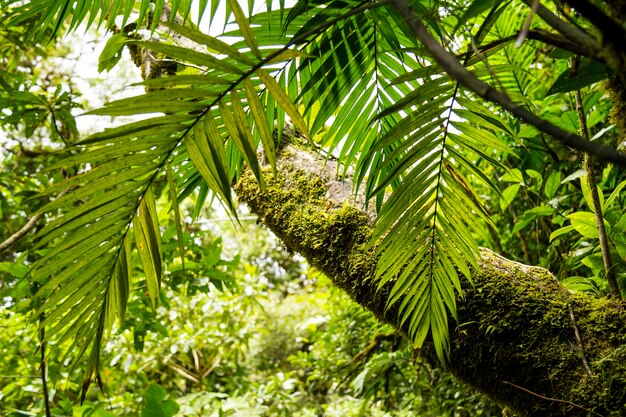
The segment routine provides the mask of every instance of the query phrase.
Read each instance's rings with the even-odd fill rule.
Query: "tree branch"
[[[597,50],[600,46],[597,40],[588,34],[576,27],[569,24],[561,19],[540,3],[539,0],[523,0],[521,1],[532,9],[536,7],[536,12],[547,24],[573,43],[578,44],[590,50]]]
[[[595,5],[587,0],[566,0],[564,1],[577,11],[588,20],[602,33],[604,43],[611,43],[623,49],[626,44],[626,30],[618,23],[606,14]]]
[[[582,339],[580,333],[576,324],[576,321],[572,304],[568,305],[571,321],[580,350],[582,362],[585,369],[590,376],[594,376],[588,364],[584,351],[584,347]]]
[[[502,381],[503,383],[511,386],[519,390],[527,393],[536,397],[547,401],[560,402],[580,409],[584,411],[595,415],[600,417],[604,417],[604,416],[570,401],[566,401],[559,399],[546,397],[529,390],[525,388],[512,383],[508,381]]]
[[[1,253],[17,242],[20,239],[27,234],[30,230],[34,228],[39,220],[43,215],[43,213],[37,213],[32,216],[24,226],[4,241],[0,243],[0,253]],[[68,189],[62,191],[57,195],[57,199],[61,197],[67,193],[70,190]]]
[[[498,105],[518,118],[560,141],[566,145],[592,154],[602,160],[626,166],[626,155],[620,153],[614,149],[588,141],[576,134],[566,131],[535,115],[511,100],[504,92],[499,92],[464,68],[454,55],[443,48],[433,37],[411,8],[406,0],[389,0],[400,16],[407,24],[412,33],[418,38],[425,48],[451,77],[480,97]]]
[[[446,370],[521,416],[541,417],[548,416],[587,417],[587,410],[606,417],[623,415],[626,396],[626,311],[624,303],[567,291],[548,271],[509,260],[485,249],[480,249],[479,269],[472,271],[472,285],[463,281],[463,296],[457,298],[458,327],[450,333],[451,350]],[[375,273],[376,249],[370,245],[371,230],[374,214],[361,209],[363,201],[353,197],[351,182],[335,180],[336,164],[301,150],[287,148],[279,158],[276,175],[268,166],[263,168],[267,186],[262,190],[249,170],[243,173],[235,188],[237,195],[290,249],[303,255],[311,265],[325,273],[333,283],[381,320],[392,325],[402,334],[407,335],[407,322],[403,322],[397,308],[404,301],[402,297],[393,305],[387,305],[392,281],[379,288]],[[576,324],[581,340],[585,340],[585,355],[593,377],[581,365],[580,350],[574,334],[568,304],[576,310]],[[501,382],[507,381],[545,397],[562,401],[529,401],[528,394]],[[419,353],[436,366],[438,362],[434,347],[428,340]],[[573,408],[572,403],[585,409]]]
[[[38,221],[42,217],[43,213],[38,213],[33,215],[25,225],[15,233],[9,237],[4,241],[0,245],[0,253],[6,250],[24,236],[32,229],[35,227]]]
[[[533,29],[528,32],[526,38],[539,41],[549,45],[555,46],[568,51],[572,52],[576,54],[593,58],[603,62],[605,61],[603,58],[599,57],[594,49],[590,49],[580,44],[578,44],[556,33],[552,33],[548,31],[540,29]],[[512,37],[517,37],[517,34]]]

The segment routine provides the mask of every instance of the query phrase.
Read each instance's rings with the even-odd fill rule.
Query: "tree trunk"
[[[472,272],[473,285],[463,283],[464,295],[457,299],[459,325],[452,331],[450,361],[445,366],[446,370],[521,416],[626,416],[626,312],[622,303],[566,290],[546,269],[519,264],[483,248],[480,255],[480,269]],[[361,305],[405,334],[405,329],[398,325],[397,309],[385,307],[389,287],[378,289],[374,278],[375,250],[367,247],[374,215],[362,209],[362,204],[353,198],[350,183],[335,180],[336,165],[289,146],[283,153],[276,177],[269,169],[265,170],[266,187],[262,190],[249,172],[245,173],[235,187],[239,200],[246,203],[289,248],[300,253]],[[427,341],[419,353],[437,365],[434,349]]]

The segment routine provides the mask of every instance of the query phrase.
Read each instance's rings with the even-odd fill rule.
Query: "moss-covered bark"
[[[451,336],[452,345],[450,361],[446,366],[451,373],[522,416],[626,416],[626,312],[622,303],[569,292],[545,269],[523,265],[501,257],[488,250],[481,250],[480,269],[473,274],[473,286],[464,283],[464,297],[458,300],[459,325]],[[250,174],[245,174],[235,187],[237,194],[289,248],[302,254],[313,265],[325,273],[355,300],[385,322],[397,324],[397,312],[393,309],[385,310],[387,288],[377,291],[373,279],[374,251],[366,246],[371,233],[371,215],[358,208],[359,203],[350,198],[350,185],[332,179],[336,167],[326,165],[306,153],[290,150],[284,156],[276,177],[266,171],[267,187],[261,190]],[[436,363],[434,349],[426,343],[421,353]],[[583,354],[589,366],[583,365]],[[581,338],[576,338],[575,325]]]

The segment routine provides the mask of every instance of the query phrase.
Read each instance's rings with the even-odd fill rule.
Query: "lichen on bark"
[[[480,249],[479,269],[472,272],[472,283],[463,282],[463,295],[457,300],[459,322],[451,335],[451,350],[449,362],[443,365],[449,372],[521,416],[626,416],[626,312],[622,303],[572,292],[563,287],[550,272],[542,268],[527,266],[504,258],[486,249]],[[378,288],[375,278],[375,250],[369,243],[373,218],[358,199],[353,199],[351,182],[334,179],[337,166],[307,152],[291,148],[284,152],[276,173],[265,169],[266,187],[261,190],[251,173],[244,173],[235,187],[239,200],[246,203],[275,234],[292,250],[300,253],[354,299],[382,321],[392,324],[403,334],[408,333],[399,323],[397,309],[387,306],[388,287]],[[434,348],[427,342],[419,353],[437,365]],[[589,370],[583,365],[583,354],[588,362]],[[575,328],[579,331],[580,342],[575,335]]]

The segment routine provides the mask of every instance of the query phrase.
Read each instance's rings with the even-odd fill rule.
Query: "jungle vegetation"
[[[617,416],[626,415],[626,314],[622,300],[626,270],[626,244],[624,122],[626,91],[626,8],[622,3],[597,1],[479,0],[468,2],[421,0],[256,2],[214,1],[31,0],[2,2],[0,89],[2,139],[7,143],[0,186],[3,314],[28,336],[43,389],[40,412],[108,414],[106,401],[75,407],[102,394],[123,392],[124,378],[109,371],[122,359],[114,350],[159,358],[157,352],[172,342],[156,378],[162,385],[149,385],[149,376],[141,375],[141,408],[108,402],[114,413],[158,415],[243,412],[226,402],[269,390],[265,415],[307,413],[306,404],[332,404],[329,395],[370,393],[355,409],[362,414],[380,412],[434,415],[496,414],[502,406],[510,415]],[[106,74],[125,64],[138,68],[141,80],[117,87],[140,92],[86,109],[74,76],[57,67],[66,36],[95,29],[107,42],[98,57],[98,71]],[[312,280],[334,301],[319,308],[331,316],[316,324],[282,360],[251,363],[254,349],[279,349],[280,338],[258,339],[264,323],[254,303],[299,303],[291,297],[297,292],[305,303]],[[243,252],[272,251],[266,263],[221,254],[221,237],[196,226],[218,212],[233,222],[228,232]],[[297,272],[303,264],[264,246],[262,232],[241,232],[251,215],[239,208],[242,202],[276,235],[289,252],[298,253],[327,278]],[[446,395],[437,395],[437,383],[471,399],[476,389],[499,405],[478,397],[468,405],[443,406]],[[62,377],[75,385],[77,371],[83,378],[55,405],[46,380]],[[76,116],[82,112],[123,122],[79,132]],[[354,345],[344,339],[347,323],[317,325],[364,311],[374,314],[354,319]],[[270,286],[254,281],[279,261],[286,264]],[[180,411],[191,394],[208,404],[206,410]],[[23,345],[5,345],[12,364],[22,361]],[[195,346],[219,345],[205,358]],[[365,366],[347,389],[345,381],[358,366]],[[222,321],[208,321],[202,316],[213,308]],[[179,350],[187,355],[182,364],[171,360]],[[174,372],[186,379],[181,385],[167,377]],[[313,387],[317,378],[327,385],[318,393]],[[272,375],[272,364],[290,369]],[[194,335],[176,344],[172,336]],[[4,387],[5,398],[20,397]],[[351,301],[328,287],[339,287]],[[335,341],[343,357],[330,348]]]

